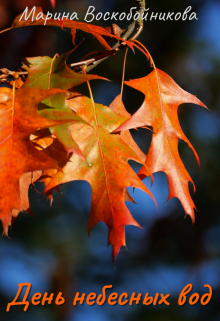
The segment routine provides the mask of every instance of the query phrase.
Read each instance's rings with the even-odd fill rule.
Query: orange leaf
[[[114,132],[138,127],[153,126],[153,137],[149,152],[147,156],[146,163],[152,173],[162,171],[166,173],[168,179],[169,189],[169,195],[168,200],[173,197],[177,197],[180,201],[186,213],[191,216],[193,222],[194,220],[194,212],[195,206],[191,198],[189,191],[188,182],[194,183],[186,170],[182,162],[178,152],[178,143],[179,139],[184,140],[193,151],[199,164],[199,158],[194,148],[184,134],[180,126],[177,113],[178,105],[185,103],[192,103],[197,104],[206,108],[204,104],[194,96],[181,89],[166,73],[158,69],[156,69],[144,78],[127,81],[126,84],[144,93],[145,97],[144,103],[141,107],[131,118],[126,121],[118,128]],[[147,176],[146,167],[142,167],[138,174],[143,179]]]
[[[0,153],[1,160],[0,175],[0,191],[1,195],[0,204],[0,219],[2,222],[5,234],[8,234],[8,228],[11,224],[13,212],[17,216],[18,212],[26,209],[26,202],[22,202],[21,191],[19,184],[19,180],[24,173],[47,169],[56,169],[59,163],[44,153],[37,150],[29,139],[30,135],[39,128],[47,128],[58,125],[62,123],[70,122],[70,120],[65,120],[59,121],[40,117],[37,112],[37,105],[43,100],[53,95],[64,91],[59,89],[41,90],[21,88],[15,92],[8,88],[2,87],[0,90]]]
[[[109,234],[108,241],[113,247],[113,261],[120,250],[121,246],[125,246],[125,225],[132,225],[140,227],[130,213],[124,202],[128,200],[134,202],[125,188],[132,186],[141,189],[153,198],[152,194],[141,181],[137,175],[129,165],[127,161],[131,159],[143,164],[140,158],[123,140],[119,134],[111,134],[109,133],[119,126],[126,118],[115,113],[109,108],[105,106],[93,103],[89,98],[81,96],[68,100],[69,107],[75,109],[76,113],[94,127],[91,127],[85,124],[75,125],[72,126],[72,135],[77,141],[87,159],[87,163],[74,154],[64,168],[54,175],[45,190],[47,192],[59,184],[75,180],[85,180],[90,183],[92,190],[92,202],[89,220],[89,231],[100,221],[104,222],[109,228]]]

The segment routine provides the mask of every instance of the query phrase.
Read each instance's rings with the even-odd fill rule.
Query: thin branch
[[[93,69],[98,65],[109,58],[109,56],[106,56],[106,57],[99,59],[97,59],[97,56],[94,60],[91,65],[86,68],[86,73],[90,72]],[[136,24],[135,20],[128,28],[125,34],[121,37],[122,39],[127,40],[129,37],[133,32],[135,28]],[[122,49],[126,47],[126,44],[119,41],[112,47],[112,50],[114,50],[114,52],[120,51]]]
[[[146,5],[145,0],[134,0],[137,4],[138,8],[137,12],[140,13],[140,17],[137,21],[133,21],[133,22],[127,29],[125,33],[121,38],[127,40],[133,32],[137,24],[137,31],[134,36],[129,40],[133,40],[138,38],[138,37],[141,33],[143,29],[143,22],[142,17],[144,13]],[[98,59],[98,57],[94,58],[94,60],[91,65],[86,68],[86,73],[90,72],[91,70],[104,61],[108,59],[109,56],[108,56],[101,59]],[[126,43],[121,43],[120,40],[117,44],[112,47],[112,50],[116,50],[114,51],[116,52],[126,47]]]
[[[19,72],[11,71],[6,68],[2,68],[4,69],[0,69],[0,79],[11,77],[16,78],[16,75],[26,75],[29,73],[27,72]]]

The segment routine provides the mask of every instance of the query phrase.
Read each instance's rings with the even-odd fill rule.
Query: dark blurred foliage
[[[1,238],[0,246],[0,320],[31,320],[52,321],[69,320],[136,320],[191,321],[220,320],[220,208],[219,204],[220,196],[220,95],[219,91],[220,77],[220,5],[218,0],[214,1],[206,0],[158,1],[148,0],[147,5],[151,12],[182,12],[191,5],[200,20],[172,21],[149,21],[145,23],[145,29],[139,39],[146,45],[153,57],[157,67],[165,71],[184,89],[195,95],[205,103],[211,111],[192,105],[181,105],[179,112],[181,126],[200,156],[201,166],[199,173],[193,154],[182,141],[179,145],[180,153],[185,165],[196,184],[197,190],[193,198],[197,208],[196,223],[192,226],[189,216],[184,219],[184,212],[178,200],[172,199],[165,206],[168,194],[166,174],[158,173],[154,175],[155,179],[152,191],[158,203],[158,214],[152,200],[141,192],[136,190],[134,196],[138,204],[128,204],[129,209],[144,229],[126,226],[127,247],[129,251],[122,249],[113,268],[111,261],[111,248],[107,246],[107,227],[101,222],[92,231],[89,239],[87,235],[87,227],[91,198],[91,188],[86,182],[72,182],[61,187],[62,193],[54,192],[55,200],[51,209],[45,197],[40,198],[39,194],[30,188],[31,204],[36,217],[34,218],[24,213],[20,214],[10,233],[11,239]],[[69,31],[63,31],[59,28],[43,27],[33,27],[14,30],[1,35],[0,66],[13,70],[19,69],[21,65],[21,58],[40,55],[53,56],[57,53],[61,54],[73,48]],[[170,306],[153,307],[140,305],[112,306],[72,306],[72,301],[76,292],[85,293],[95,292],[100,294],[102,286],[113,284],[113,291],[118,293],[127,292],[130,296],[132,292],[153,295],[157,292],[171,295]],[[113,82],[93,81],[92,88],[97,102],[109,105],[120,90],[123,57],[124,53],[120,52],[96,68],[93,72],[106,77]],[[31,306],[26,313],[22,311],[22,306],[12,307],[9,313],[5,312],[7,303],[12,301],[17,291],[17,283],[31,282],[32,286],[31,295],[39,291],[58,294],[61,290],[67,302],[62,306]],[[78,12],[81,22],[90,4],[96,6],[96,11],[128,11],[134,2],[126,0],[117,1],[57,0],[57,12]],[[0,29],[8,28],[16,16],[22,12],[26,6],[42,6],[44,13],[51,9],[49,0],[0,0]],[[205,293],[204,284],[213,286],[213,298],[207,306],[177,306],[178,296],[184,286],[192,282],[195,292]],[[129,53],[126,66],[126,79],[145,76],[151,70],[143,54],[136,50],[135,54]],[[91,36],[77,32],[76,43],[86,38],[76,52],[70,56],[69,62],[75,62],[93,50],[101,50],[99,43]],[[142,103],[143,95],[132,89],[124,88],[124,102],[129,112],[133,113]],[[151,135],[148,130],[133,131],[134,137],[145,153],[149,147]],[[78,89],[88,94],[86,86],[82,85]],[[128,21],[122,21],[119,27],[126,28]],[[136,171],[140,167],[136,164],[131,163]],[[110,23],[99,22],[104,27]],[[146,179],[146,183],[150,188],[150,180]],[[42,190],[43,186],[39,183],[38,188]]]

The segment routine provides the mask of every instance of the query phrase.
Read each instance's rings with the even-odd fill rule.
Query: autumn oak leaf
[[[168,179],[169,189],[169,193],[168,200],[173,197],[177,197],[180,201],[186,213],[191,217],[194,223],[195,216],[194,212],[195,206],[190,195],[188,183],[191,182],[195,188],[193,181],[185,168],[178,151],[178,143],[179,139],[184,140],[192,150],[199,164],[199,158],[195,150],[192,145],[184,134],[180,126],[177,113],[179,105],[185,103],[193,103],[207,108],[199,99],[180,88],[171,77],[157,68],[147,76],[143,78],[126,81],[125,83],[133,88],[142,92],[145,96],[144,102],[140,108],[135,114],[116,129],[115,132],[127,130],[128,129],[149,126],[153,126],[153,135],[151,145],[145,163],[152,173],[162,171],[166,173]],[[142,167],[138,174],[142,180],[148,176],[145,167]]]
[[[31,134],[38,129],[58,125],[72,120],[66,119],[64,113],[62,121],[55,118],[61,119],[60,112],[54,113],[52,118],[49,111],[48,114],[52,119],[47,119],[39,116],[37,112],[38,104],[43,100],[53,95],[64,91],[59,89],[43,90],[29,89],[23,88],[16,90],[14,95],[13,90],[3,87],[0,90],[0,156],[1,160],[0,177],[0,191],[1,195],[0,204],[0,219],[2,222],[5,234],[8,235],[8,227],[11,225],[12,217],[17,215],[19,211],[26,210],[28,206],[24,196],[22,202],[22,190],[19,185],[19,181],[22,175],[28,172],[33,172],[38,170],[51,169],[57,169],[59,163],[44,153],[37,150],[32,143],[30,139]]]
[[[72,133],[73,137],[78,143],[87,159],[87,163],[81,159],[77,155],[73,155],[69,162],[63,169],[53,176],[50,182],[46,187],[45,193],[59,184],[76,180],[85,180],[91,185],[92,191],[92,201],[88,227],[89,232],[100,220],[108,226],[109,231],[108,242],[113,248],[113,260],[115,259],[121,247],[125,245],[125,226],[130,225],[139,226],[130,213],[125,204],[125,200],[133,201],[127,191],[126,187],[136,187],[144,191],[153,198],[151,193],[128,164],[128,160],[131,159],[139,163],[143,163],[139,156],[122,139],[119,134],[109,134],[127,119],[115,113],[108,107],[98,104],[94,104],[89,98],[81,96],[68,100],[68,104],[81,117],[94,127],[89,127],[88,125],[80,124],[72,126]]]

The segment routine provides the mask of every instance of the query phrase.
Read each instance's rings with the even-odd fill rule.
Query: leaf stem
[[[133,40],[129,40],[137,43],[146,51],[147,55],[148,54],[152,64],[155,70],[156,70],[156,67],[152,57],[149,51],[148,50],[142,43],[135,39],[131,39]]]
[[[120,96],[121,94],[121,100],[122,98],[122,97],[124,85],[125,72],[126,60],[128,50],[128,46],[125,51],[124,59],[123,66],[122,82],[121,85],[121,91]]]

